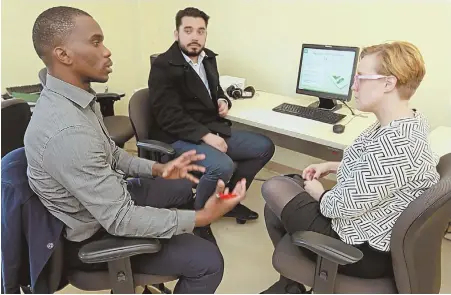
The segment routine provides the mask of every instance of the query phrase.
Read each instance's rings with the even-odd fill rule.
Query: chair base
[[[77,288],[81,290],[88,291],[95,291],[108,290],[112,289],[109,278],[109,274],[108,271],[104,271],[86,272],[78,271],[69,275],[69,280],[70,284]],[[133,274],[134,285],[137,286],[156,285],[168,282],[177,280],[177,277],[167,276],[161,276],[142,274]]]

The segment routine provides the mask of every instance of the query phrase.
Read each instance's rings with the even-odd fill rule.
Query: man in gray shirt
[[[107,235],[165,239],[163,249],[157,254],[139,256],[132,259],[132,270],[143,273],[180,276],[179,281],[174,291],[178,293],[214,293],[222,278],[223,272],[223,260],[220,251],[213,243],[191,234],[194,227],[206,225],[219,218],[229,211],[245,197],[246,185],[244,180],[240,181],[234,189],[237,198],[221,200],[216,197],[217,193],[224,191],[224,182],[218,182],[217,190],[202,210],[194,211],[174,209],[189,202],[192,198],[191,181],[198,182],[189,172],[194,171],[204,172],[204,168],[192,163],[206,158],[191,150],[165,165],[132,156],[116,146],[109,136],[104,124],[95,95],[90,86],[90,82],[106,82],[112,70],[111,52],[104,46],[102,30],[95,20],[85,12],[71,7],[54,7],[45,11],[38,16],[33,28],[33,43],[37,53],[47,67],[48,75],[25,136],[25,149],[28,162],[28,174],[30,185],[50,212],[66,224],[67,256],[69,268],[106,268],[106,265],[84,265],[78,258],[77,252],[84,244]],[[137,177],[129,181],[124,180],[124,175]]]

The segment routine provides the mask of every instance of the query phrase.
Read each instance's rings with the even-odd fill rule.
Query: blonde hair
[[[377,70],[378,74],[390,76],[391,75],[397,77],[397,88],[401,98],[406,99],[410,99],[418,88],[424,77],[426,72],[423,58],[418,48],[409,42],[396,41],[398,42],[386,43],[372,46],[364,48],[361,53],[360,58],[376,53],[380,60],[380,64]]]

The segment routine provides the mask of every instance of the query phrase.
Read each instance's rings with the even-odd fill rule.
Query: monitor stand
[[[309,105],[309,107],[314,108],[318,108],[320,109],[332,111],[332,112],[338,110],[343,106],[339,104],[338,105],[335,99],[333,99],[323,98],[319,97],[319,101],[313,103]]]

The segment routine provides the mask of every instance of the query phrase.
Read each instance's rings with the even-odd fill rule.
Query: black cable
[[[353,115],[353,117],[345,124],[343,125],[346,126],[355,118],[359,116]]]
[[[350,110],[352,115],[355,116],[355,114],[351,108],[349,107],[345,101],[342,101],[345,106]]]
[[[353,112],[352,108],[351,108],[347,105],[345,101],[342,101],[345,106],[350,110],[353,117],[345,124],[343,125],[345,126],[349,124],[354,118],[358,117],[367,118],[366,116],[362,115],[362,112],[361,114],[357,114],[357,115]]]

